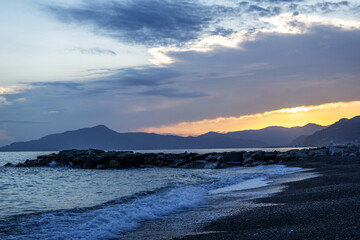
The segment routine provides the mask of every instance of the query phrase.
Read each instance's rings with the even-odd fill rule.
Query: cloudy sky
[[[197,135],[212,130],[221,132],[260,128],[272,125],[297,126],[312,122],[327,125],[343,117],[352,117],[360,114],[360,1],[270,0],[239,1],[233,0],[112,0],[71,1],[67,0],[13,0],[3,2],[0,11],[0,146],[15,141],[36,139],[48,134],[103,124],[119,132],[140,131],[186,135]]]

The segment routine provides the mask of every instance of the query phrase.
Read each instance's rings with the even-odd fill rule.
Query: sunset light
[[[351,118],[360,114],[360,101],[353,101],[351,102],[343,102],[329,103],[312,106],[302,106],[269,111],[261,113],[231,117],[220,117],[213,119],[205,119],[200,121],[188,122],[183,122],[175,124],[156,127],[151,127],[140,129],[138,130],[141,131],[168,134],[176,134],[186,136],[191,136],[203,134],[210,131],[223,132],[240,131],[250,129],[259,129],[271,126],[280,126],[289,127],[302,126],[309,123],[313,123],[325,126],[333,123],[337,121],[341,118]]]

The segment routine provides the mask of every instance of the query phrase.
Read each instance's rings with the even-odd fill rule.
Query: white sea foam
[[[299,170],[299,168],[288,168],[279,165],[261,166],[253,168],[239,168],[216,170],[185,170],[177,169],[176,171],[171,169],[149,170],[152,174],[144,170],[139,171],[123,172],[123,176],[138,176],[143,178],[136,186],[133,179],[129,187],[138,189],[142,180],[144,184],[152,184],[158,181],[167,183],[166,188],[160,191],[147,195],[138,195],[130,201],[120,203],[115,201],[107,204],[99,205],[93,208],[89,208],[54,211],[43,213],[25,215],[9,222],[5,229],[8,233],[0,235],[1,239],[106,239],[118,238],[120,234],[137,228],[142,221],[156,219],[160,217],[195,207],[205,202],[208,195],[225,194],[237,191],[265,186],[268,182],[269,177],[291,173]],[[113,191],[124,191],[128,185],[112,187]],[[89,171],[88,174],[95,174],[99,177],[98,171]],[[85,190],[78,194],[86,194]],[[162,175],[162,171],[169,172]],[[180,182],[170,182],[175,180]],[[108,175],[113,172],[109,171]],[[126,173],[131,175],[124,175]]]
[[[252,179],[241,182],[240,183],[225,187],[212,190],[209,191],[209,194],[219,194],[231,192],[236,191],[245,190],[262,187],[268,185],[270,181],[266,181],[266,178],[255,178],[257,179]]]
[[[33,216],[26,222],[36,222],[40,224],[39,229],[31,233],[14,236],[6,238],[7,239],[93,239],[108,239],[118,237],[120,233],[135,229],[141,221],[155,219],[160,217],[166,215],[187,209],[196,206],[203,201],[206,194],[206,190],[200,187],[187,186],[189,187],[182,187],[140,198],[130,203],[124,204],[106,205],[98,209],[92,210],[88,210],[81,212],[65,212],[49,213],[38,216]]]
[[[232,181],[232,182],[229,181],[227,186],[211,190],[208,193],[212,195],[217,194],[222,194],[231,192],[236,191],[246,190],[263,187],[267,185],[272,182],[268,180],[269,177],[287,174],[301,170],[301,168],[289,168],[282,165],[273,165],[269,166],[262,166],[256,167],[249,169],[247,174],[251,174],[246,178],[242,178],[240,182],[238,178],[236,182]]]

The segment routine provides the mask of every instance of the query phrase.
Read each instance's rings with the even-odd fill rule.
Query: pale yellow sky
[[[282,126],[287,127],[302,126],[312,122],[321,125],[329,125],[337,121],[342,118],[351,118],[360,114],[360,101],[353,101],[351,102],[337,102],[318,105],[306,106],[301,106],[290,108],[279,109],[256,114],[231,117],[220,117],[212,119],[205,119],[200,121],[186,122],[182,122],[175,124],[151,127],[139,129],[139,131],[159,133],[160,134],[173,134],[185,136],[193,136],[202,134],[210,131],[225,132],[238,131],[252,129],[259,129],[271,126]]]

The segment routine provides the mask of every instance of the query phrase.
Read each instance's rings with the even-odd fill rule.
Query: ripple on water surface
[[[0,239],[85,239],[103,239],[116,237],[119,233],[133,229],[138,226],[139,222],[157,218],[161,216],[188,209],[203,204],[209,194],[219,194],[243,188],[246,181],[261,183],[268,177],[289,173],[299,169],[273,165],[250,168],[235,168],[214,170],[198,169],[156,169],[98,170],[91,170],[64,168],[52,168],[48,167],[38,168],[0,168]]]

